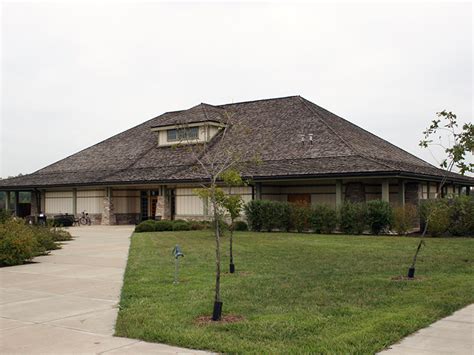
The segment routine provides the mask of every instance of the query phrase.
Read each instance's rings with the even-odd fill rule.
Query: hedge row
[[[60,249],[59,242],[73,239],[67,231],[56,228],[52,228],[45,226],[34,226],[25,224],[25,220],[9,218],[4,218],[0,224],[0,266],[8,266],[22,264],[30,260],[36,256],[46,254],[51,250]]]
[[[433,236],[474,236],[474,196],[459,196],[451,198],[430,200],[423,201],[420,206],[420,212],[423,229],[425,223],[428,222],[427,233]]]
[[[305,206],[284,202],[264,200],[252,200],[245,207],[246,218],[252,231],[271,231],[276,229],[286,231],[290,231],[295,230],[299,232],[306,231],[312,231],[316,233],[331,233],[335,231],[338,225],[343,233],[354,234],[360,234],[368,229],[374,234],[378,234],[382,232],[390,225],[392,212],[389,204],[383,201],[376,200],[366,203],[353,203],[347,202],[337,211],[326,205]]]

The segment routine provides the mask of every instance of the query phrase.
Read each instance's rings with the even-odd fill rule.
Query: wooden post
[[[342,180],[336,180],[336,209],[339,209],[342,205],[343,201],[343,197]]]
[[[388,202],[389,202],[389,181],[388,179],[384,179],[382,183],[382,200]]]
[[[405,205],[405,181],[401,179],[399,181],[398,192],[399,206],[404,207]]]

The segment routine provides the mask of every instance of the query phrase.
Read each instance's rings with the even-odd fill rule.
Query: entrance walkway
[[[435,355],[439,354],[462,355],[470,355],[474,354],[474,303],[449,316],[434,323],[428,327],[420,330],[404,339],[399,343],[391,346],[391,348],[378,354],[382,355],[419,355],[428,354]]]
[[[49,255],[36,258],[32,264],[4,268],[0,268],[0,354],[7,354],[138,354],[149,353],[157,354],[196,353],[200,352],[160,344],[148,343],[132,339],[113,337],[114,329],[123,277],[126,264],[131,234],[133,230],[133,226],[85,226],[69,228],[70,233],[77,238]]]

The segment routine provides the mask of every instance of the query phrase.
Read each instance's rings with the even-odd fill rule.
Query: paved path
[[[378,353],[382,355],[438,355],[442,354],[459,355],[470,355],[474,354],[474,303],[456,312],[450,316],[436,322],[426,328],[420,330],[404,339],[399,343],[392,346],[388,350]]]
[[[70,228],[71,235],[78,237],[47,256],[38,257],[33,264],[0,268],[0,354],[103,354],[156,354],[199,353],[190,350],[113,336],[119,298],[132,230],[131,226],[88,226]]]

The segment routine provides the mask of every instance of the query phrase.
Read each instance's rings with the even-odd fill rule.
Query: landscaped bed
[[[226,352],[283,353],[375,353],[411,333],[474,301],[473,283],[474,259],[474,238],[428,239],[419,256],[415,281],[403,280],[419,239],[402,237],[353,236],[275,233],[236,232],[234,239],[235,274],[224,273],[222,280],[223,315],[234,322],[206,322],[212,311],[215,264],[214,253],[214,238],[211,231],[182,231],[133,234],[115,335],[177,345],[184,347]],[[173,246],[180,245],[185,255],[180,261],[180,284],[173,285],[174,269]],[[227,238],[223,237],[223,271],[228,271]]]

